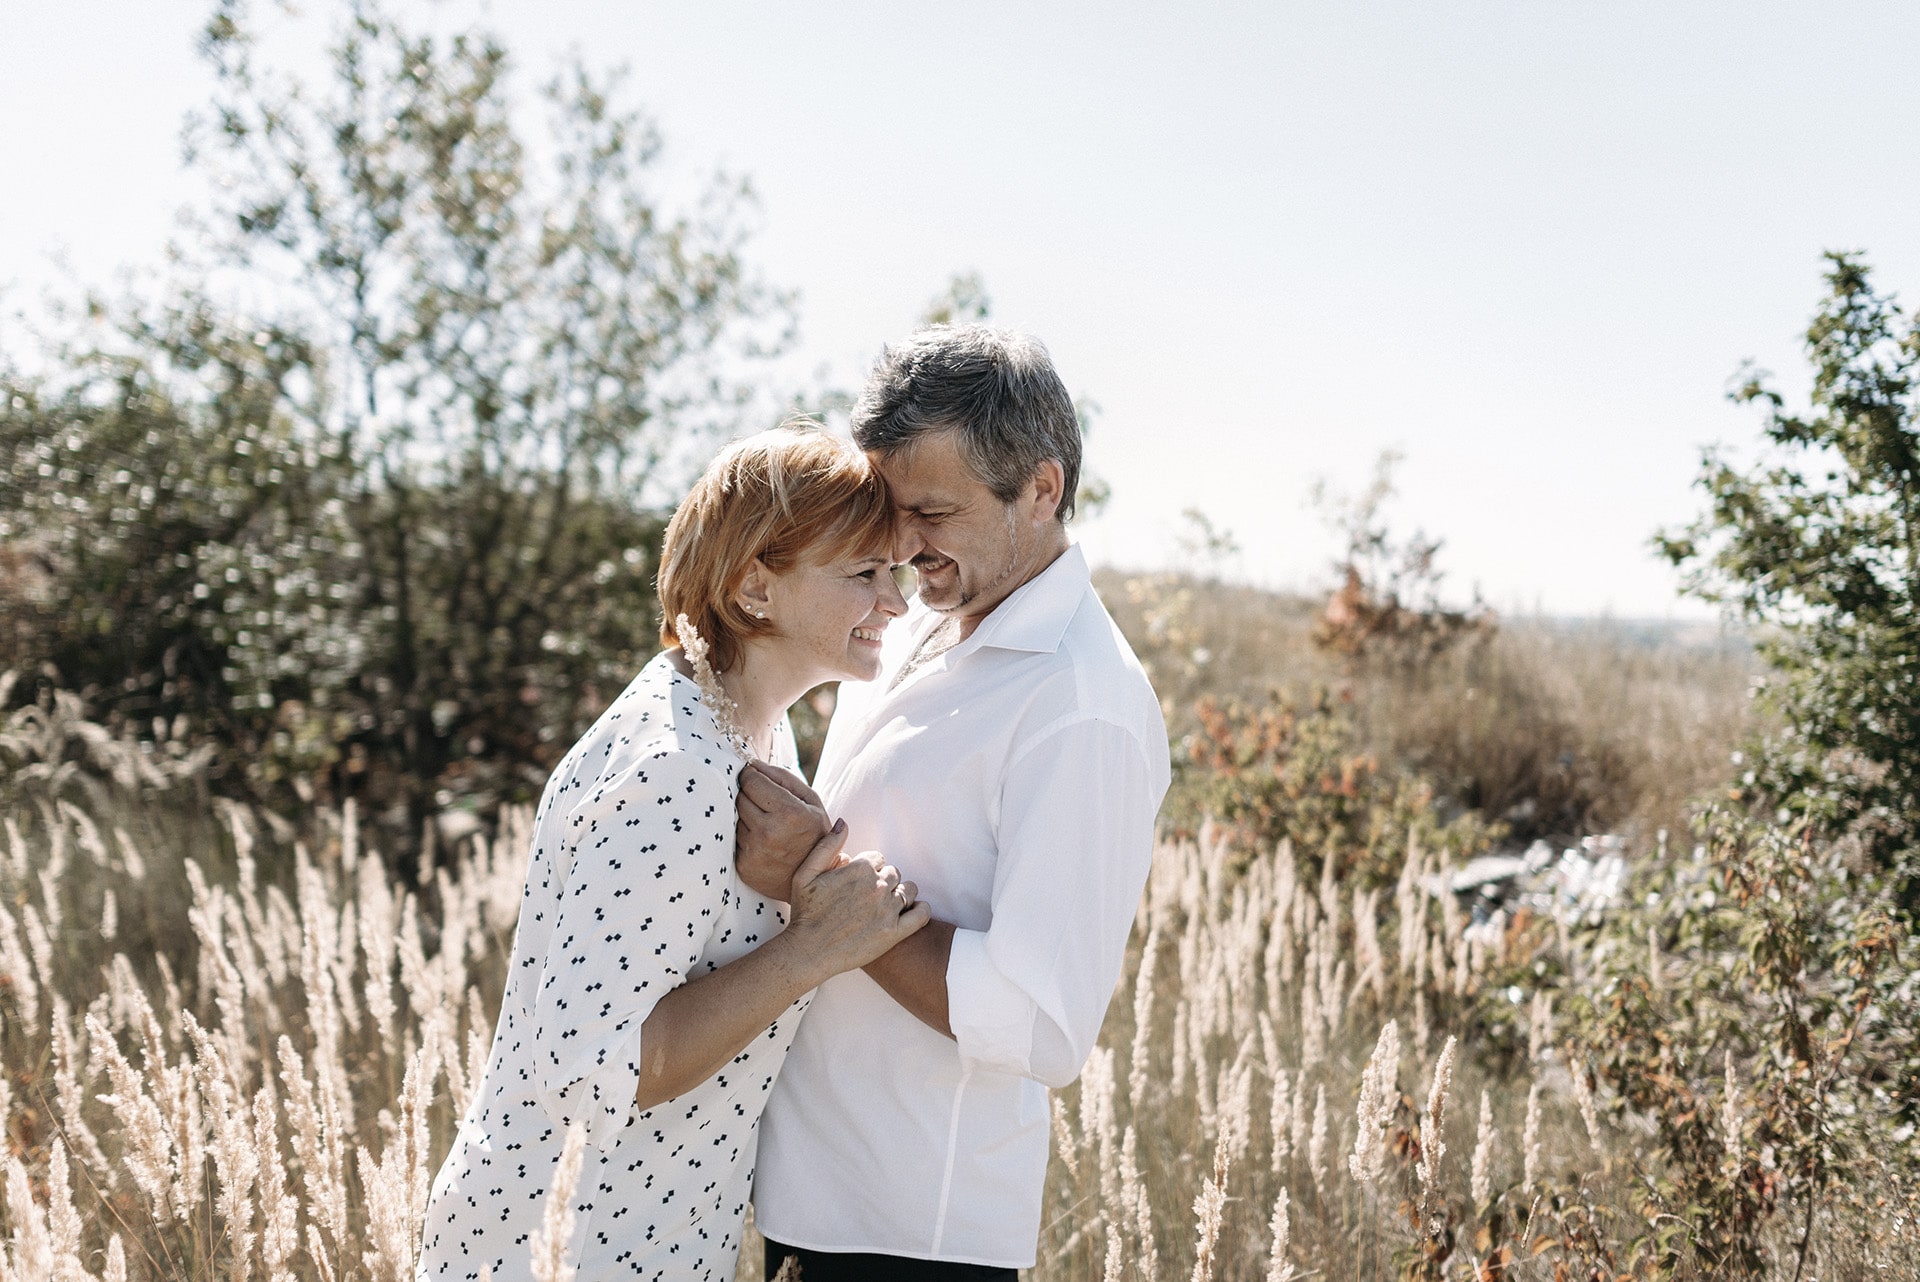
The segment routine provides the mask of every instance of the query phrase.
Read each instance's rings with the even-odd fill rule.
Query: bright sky
[[[904,332],[956,271],[980,272],[999,320],[1042,336],[1073,391],[1101,405],[1088,464],[1114,487],[1111,507],[1078,531],[1096,561],[1150,567],[1177,559],[1184,510],[1197,507],[1241,544],[1235,574],[1272,587],[1322,586],[1335,545],[1306,500],[1313,479],[1357,491],[1383,449],[1403,451],[1395,523],[1443,536],[1450,584],[1507,610],[1634,616],[1697,615],[1647,549],[1650,533],[1700,510],[1691,484],[1701,444],[1751,440],[1756,420],[1722,400],[1729,377],[1749,357],[1801,388],[1799,336],[1819,295],[1822,249],[1864,249],[1883,287],[1920,292],[1920,7],[1907,3],[1474,2],[1266,3],[676,4],[583,0],[445,0],[434,13],[483,13],[519,56],[529,92],[567,48],[631,68],[634,97],[658,119],[676,175],[725,168],[753,179],[763,211],[750,254],[771,281],[801,291],[802,360],[855,385],[883,341]],[[194,181],[178,171],[178,121],[208,90],[192,42],[207,6],[187,0],[0,0],[0,276],[22,299],[55,278],[55,252],[87,283],[155,257]]]

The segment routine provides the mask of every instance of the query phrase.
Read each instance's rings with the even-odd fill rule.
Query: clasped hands
[[[822,843],[843,843],[846,837],[845,822],[831,820],[820,798],[798,774],[755,760],[742,768],[737,809],[736,867],[743,884],[766,898],[793,903],[794,875]],[[901,881],[898,873],[878,851],[865,851],[852,855],[840,853],[830,866],[841,867],[856,860],[871,863],[877,876],[892,887],[902,912],[916,905],[918,893],[914,883]]]

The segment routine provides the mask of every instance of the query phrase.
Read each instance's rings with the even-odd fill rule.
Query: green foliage
[[[1275,691],[1261,704],[1222,703],[1206,696],[1194,707],[1198,726],[1177,745],[1174,782],[1161,817],[1176,830],[1195,831],[1204,817],[1229,825],[1248,849],[1271,850],[1284,839],[1315,862],[1328,855],[1342,876],[1357,874],[1363,886],[1391,883],[1403,864],[1409,838],[1427,849],[1456,855],[1478,853],[1504,831],[1472,814],[1446,819],[1436,810],[1431,787],[1415,776],[1382,771],[1375,759],[1360,750],[1352,719],[1323,688],[1301,701]]]
[[[1779,1259],[1769,1243],[1786,1239],[1799,1277],[1819,1225],[1841,1210],[1851,1223],[1872,1221],[1869,1192],[1910,1179],[1920,1168],[1913,1132],[1920,1115],[1920,1006],[1903,953],[1911,955],[1912,938],[1884,878],[1849,872],[1843,848],[1815,841],[1809,820],[1787,827],[1760,825],[1736,813],[1716,812],[1706,819],[1706,842],[1695,861],[1660,861],[1646,870],[1640,906],[1613,917],[1595,954],[1601,974],[1585,999],[1584,1038],[1619,1103],[1651,1127],[1653,1145],[1629,1156],[1651,1231],[1638,1247],[1657,1275],[1757,1276]]]
[[[1716,451],[1707,452],[1699,482],[1711,497],[1710,511],[1687,529],[1658,538],[1659,549],[1690,573],[1689,589],[1704,599],[1725,603],[1762,627],[1758,646],[1772,671],[1763,692],[1784,730],[1759,744],[1751,786],[1758,799],[1850,835],[1874,864],[1910,858],[1920,834],[1920,408],[1913,379],[1920,360],[1920,331],[1889,296],[1874,291],[1866,265],[1852,254],[1829,254],[1828,292],[1806,335],[1813,376],[1810,411],[1793,414],[1760,373],[1746,376],[1732,398],[1763,407],[1767,455],[1744,470]]]
[[[347,7],[324,86],[300,88],[260,63],[242,5],[222,0],[202,46],[218,80],[211,113],[191,131],[191,155],[214,193],[184,254],[192,275],[159,303],[98,304],[71,336],[50,344],[36,376],[8,375],[0,392],[4,543],[31,551],[50,582],[10,638],[12,663],[47,661],[120,720],[187,713],[213,721],[252,788],[326,767],[420,816],[435,791],[524,793],[654,646],[652,578],[664,518],[660,504],[749,403],[740,364],[784,343],[788,302],[759,285],[740,259],[746,190],[716,181],[687,216],[662,209],[651,193],[661,140],[642,116],[615,106],[614,89],[575,66],[544,89],[552,136],[536,147],[521,138],[506,51],[484,33],[439,38],[411,33],[370,2]]]

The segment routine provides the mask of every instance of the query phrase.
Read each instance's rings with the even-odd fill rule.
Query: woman
[[[419,1279],[528,1278],[532,1244],[570,1127],[585,1129],[569,1256],[580,1278],[732,1279],[763,1106],[811,990],[830,975],[862,966],[925,924],[929,913],[891,867],[840,857],[844,826],[825,837],[791,878],[791,915],[738,880],[733,855],[738,772],[748,755],[795,766],[785,708],[819,682],[877,676],[882,631],[905,607],[888,567],[889,502],[882,483],[856,448],[818,431],[784,427],[730,446],[712,464],[669,523],[658,577],[665,647],[561,761],[541,801],[511,965],[489,1064],[429,1199]]]

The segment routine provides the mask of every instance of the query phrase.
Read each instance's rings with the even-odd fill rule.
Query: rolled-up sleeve
[[[566,818],[571,856],[533,1007],[537,1097],[556,1128],[583,1122],[589,1145],[607,1146],[634,1113],[640,1074],[642,1025],[660,999],[687,979],[710,941],[728,889],[733,850],[733,792],[723,773],[684,754],[667,754],[646,761],[617,780],[599,782]]]
[[[983,931],[956,929],[947,971],[949,1022],[963,1060],[970,1066],[1017,1074],[1060,1088],[1075,1079],[1092,1050],[1122,967],[1127,939],[1151,861],[1155,817],[1168,781],[1135,733],[1103,720],[1078,720],[1037,736],[1007,768],[996,825],[998,847],[989,927]]]

